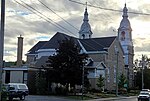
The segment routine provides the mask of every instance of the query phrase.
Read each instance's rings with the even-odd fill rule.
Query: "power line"
[[[79,31],[76,27],[71,24],[59,15],[53,10],[41,1],[39,0],[38,0],[40,3],[52,12],[64,21],[71,26],[78,31]]]
[[[44,18],[43,16],[46,16],[40,13],[41,15],[40,15],[36,13],[37,12],[37,10],[35,10],[36,12],[34,12],[34,11],[28,8],[29,6],[27,7],[24,5],[15,0],[13,0],[20,5],[31,11],[31,12],[44,19],[45,20],[49,23],[51,23],[53,25],[57,27],[57,26],[48,20],[47,19],[50,19],[48,17],[46,17],[47,19]],[[85,43],[87,46],[91,47],[92,49],[96,49],[96,48],[94,48],[93,46],[91,46],[89,44]],[[70,33],[76,36],[74,33]],[[33,7],[30,7],[30,8],[33,8]],[[42,17],[41,15],[43,15]],[[20,1],[23,2],[23,1]],[[35,9],[35,8],[34,8]],[[39,12],[39,11],[38,11]],[[54,21],[53,21],[54,22]],[[62,29],[61,29],[62,30]]]
[[[111,15],[106,14],[108,13],[102,12],[105,13],[103,18],[103,16],[100,16],[104,19],[108,19],[106,18],[110,19],[105,21],[111,21],[109,20],[113,21],[113,19],[109,16]],[[92,6],[94,3],[96,3],[96,2],[92,2],[92,3],[88,1]]]
[[[39,16],[45,20],[55,26],[58,27],[58,26],[60,27],[63,28],[63,31],[67,30],[69,32],[72,34],[76,36],[77,35],[69,31],[69,30],[58,24],[51,19],[49,18],[40,12],[36,10],[36,9],[24,2],[22,1],[21,2],[25,4],[24,6],[23,4],[19,3],[18,1],[14,0],[17,3]],[[94,48],[94,47],[88,44],[88,42],[84,42],[87,46],[91,47],[92,49],[96,49],[96,48]],[[97,42],[91,38],[93,42],[97,43],[99,46],[104,47],[103,45]],[[46,17],[47,19],[44,18],[42,16]],[[27,8],[30,7],[31,9]],[[39,14],[36,13],[37,11]],[[52,22],[48,21],[51,20]],[[26,7],[26,6],[28,6],[28,7]],[[54,22],[53,24],[52,22]],[[36,11],[36,12],[33,12]],[[27,5],[25,6],[25,5]],[[33,9],[31,10],[31,9]],[[35,10],[33,11],[33,10]],[[41,14],[39,15],[39,14]],[[41,15],[43,15],[41,16]],[[79,31],[79,30],[77,29]],[[47,20],[48,19],[48,20]],[[54,23],[55,23],[55,24]],[[61,29],[62,30],[62,29]],[[65,29],[65,30],[64,29]]]
[[[64,19],[55,12],[50,8],[42,2],[39,0],[38,1],[48,9],[58,16],[59,17],[68,24],[74,28],[78,31],[80,30],[76,28],[71,24]],[[105,47],[103,45],[97,42],[91,38],[93,42],[94,42],[103,47]],[[86,44],[87,44],[87,43],[86,42]]]
[[[86,6],[88,6],[101,9],[109,11],[118,12],[124,12],[120,10],[106,8],[102,7],[94,6],[95,5],[86,4],[88,5]],[[149,13],[144,13],[132,12],[127,12],[133,14],[146,15],[150,15]],[[82,5],[86,5],[84,3],[72,0],[69,0],[69,1]]]
[[[60,27],[49,21],[49,20],[38,14],[34,11],[30,9],[24,5],[15,0],[14,0],[15,2],[27,9],[41,18],[42,18],[47,22],[62,30],[65,31],[65,30],[60,28]]]
[[[21,2],[28,6],[29,7],[34,10],[48,19],[53,22],[60,27],[64,29],[70,33],[75,35],[76,37],[76,34],[75,34],[66,28],[57,23],[51,19],[40,12],[33,7],[29,5],[21,0]]]
[[[59,17],[68,24],[74,28],[78,31],[80,31],[78,29],[68,22],[60,16],[50,8],[42,2],[39,0],[38,0],[41,4],[51,11]],[[103,47],[104,47],[104,46],[92,39],[92,41],[93,41],[99,45]]]
[[[42,16],[44,16],[46,18],[47,18],[46,21],[50,22],[51,24],[55,25],[57,27],[59,26],[59,28],[61,27],[62,29],[61,30],[63,29],[63,31],[65,31],[65,32],[68,31],[69,33],[71,33],[75,35],[74,33],[52,20],[52,19],[49,18],[37,10],[35,8],[22,1],[21,2],[24,3],[26,6],[23,5],[23,4],[20,3],[15,0],[18,3],[27,8],[26,6],[30,7],[32,10],[37,11],[33,13],[36,13],[36,14],[39,13],[40,15],[43,15],[41,16],[43,18]],[[50,21],[52,21],[51,23]],[[36,13],[36,12],[38,12]],[[47,19],[49,19],[47,20]],[[51,20],[49,21],[49,20]],[[30,10],[31,11],[31,10]],[[52,23],[53,22],[53,23]]]

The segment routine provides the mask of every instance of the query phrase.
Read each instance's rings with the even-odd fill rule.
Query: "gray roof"
[[[106,37],[96,38],[84,39],[80,39],[81,44],[82,44],[86,51],[106,51],[105,48],[109,48],[110,46],[116,38],[116,36],[111,36],[113,37]]]
[[[28,70],[28,67],[7,67],[3,68],[3,70],[7,70],[16,71],[24,71]]]
[[[37,50],[38,50],[47,42],[49,41],[39,41],[38,43],[31,48],[28,52],[28,54],[35,54]]]
[[[41,41],[37,43],[34,47],[29,50],[29,54],[35,53],[37,50],[42,49],[57,49],[59,46],[59,42],[61,42],[63,40],[71,38],[75,41],[76,44],[80,44],[78,42],[78,39],[87,52],[90,51],[106,51],[105,49],[110,47],[110,46],[116,38],[116,36],[108,37],[93,38],[87,39],[80,39],[67,35],[63,33],[58,32],[48,41]]]
[[[70,36],[67,35],[63,33],[57,32],[47,43],[43,45],[40,49],[55,49],[59,47],[59,42],[61,42],[63,40],[71,38],[75,41],[76,44],[77,42],[77,38]]]

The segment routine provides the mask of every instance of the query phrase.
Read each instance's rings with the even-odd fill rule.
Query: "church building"
[[[88,70],[88,77],[91,84],[91,88],[98,89],[97,85],[97,81],[100,75],[102,75],[105,79],[104,84],[105,82],[104,89],[111,90],[115,90],[116,88],[116,82],[118,77],[122,74],[123,74],[128,78],[129,82],[129,86],[132,86],[133,76],[133,57],[134,55],[132,37],[131,33],[132,31],[131,26],[129,21],[127,12],[128,10],[125,3],[125,7],[123,9],[123,14],[122,16],[123,18],[118,29],[118,35],[116,36],[102,37],[92,38],[93,32],[91,31],[91,27],[88,21],[89,21],[87,7],[85,9],[84,15],[83,22],[79,31],[79,38],[73,37],[68,35],[64,33],[58,32],[48,41],[40,41],[30,49],[26,55],[27,55],[27,63],[30,67],[37,68],[41,68],[46,65],[46,61],[50,55],[52,55],[56,53],[56,48],[57,50],[59,46],[58,41],[60,41],[71,38],[79,45],[81,49],[81,53],[85,53],[88,54],[89,58],[88,63],[87,63],[85,68],[89,69]],[[118,75],[115,74],[119,73],[118,74]]]

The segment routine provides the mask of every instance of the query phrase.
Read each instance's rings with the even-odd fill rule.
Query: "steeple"
[[[125,68],[128,68],[126,72],[130,74],[127,74],[127,78],[129,78],[131,78],[127,80],[129,80],[129,88],[132,84],[132,80],[134,79],[129,76],[132,75],[133,75],[133,70],[132,72],[133,68],[133,64],[134,52],[134,48],[132,38],[132,30],[129,19],[128,18],[128,10],[126,6],[126,2],[125,5],[123,9],[123,12],[122,17],[123,17],[120,23],[120,25],[118,29],[118,37],[120,44],[121,42],[122,50],[123,48],[125,58],[124,59],[125,64]]]
[[[79,34],[79,38],[82,39],[87,39],[92,37],[90,36],[94,33],[92,33],[90,24],[87,22],[89,21],[88,17],[87,6],[87,1],[86,4],[86,8],[85,9],[83,22],[80,29]]]
[[[87,21],[88,22],[89,21],[88,16],[87,7],[87,3],[86,1],[86,6],[85,10],[84,17],[83,21]]]
[[[129,30],[132,30],[130,23],[130,21],[128,19],[128,13],[127,15],[128,10],[126,6],[126,3],[123,9],[123,13],[122,17],[123,17],[122,21],[121,21],[119,29],[125,28]]]
[[[120,25],[118,29],[118,37],[121,43],[124,44],[122,43],[126,44],[129,44],[129,42],[132,46],[132,30],[129,19],[128,18],[128,10],[126,6],[126,2],[125,5],[123,9],[123,16],[122,14],[123,19],[121,20]]]
[[[125,5],[125,6],[123,10],[123,14],[122,17],[124,18],[128,18],[127,10],[128,12],[128,10],[126,6],[126,2]]]

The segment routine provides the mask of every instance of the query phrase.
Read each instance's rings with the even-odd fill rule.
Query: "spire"
[[[122,17],[123,17],[120,23],[120,25],[118,29],[118,37],[122,45],[132,45],[132,30],[129,19],[128,18],[128,13],[127,15],[128,10],[126,6],[126,2],[125,5],[123,9],[123,13]]]
[[[127,18],[128,16],[127,12],[128,10],[126,6],[126,2],[125,5],[125,6],[123,10],[123,15],[122,16],[123,18]]]
[[[89,21],[88,16],[87,7],[87,3],[86,1],[86,6],[85,10],[84,17],[83,21]]]
[[[128,28],[126,29],[132,30],[129,19],[128,18],[128,13],[127,15],[128,11],[128,10],[126,6],[126,2],[125,5],[123,9],[123,15],[122,16],[123,18],[120,24],[119,30],[123,29],[124,28]]]
[[[83,22],[80,29],[79,33],[79,37],[80,39],[84,39],[91,38],[92,33],[90,24],[87,22],[89,21],[88,16],[87,7],[87,3],[86,1],[86,6],[84,14]]]

